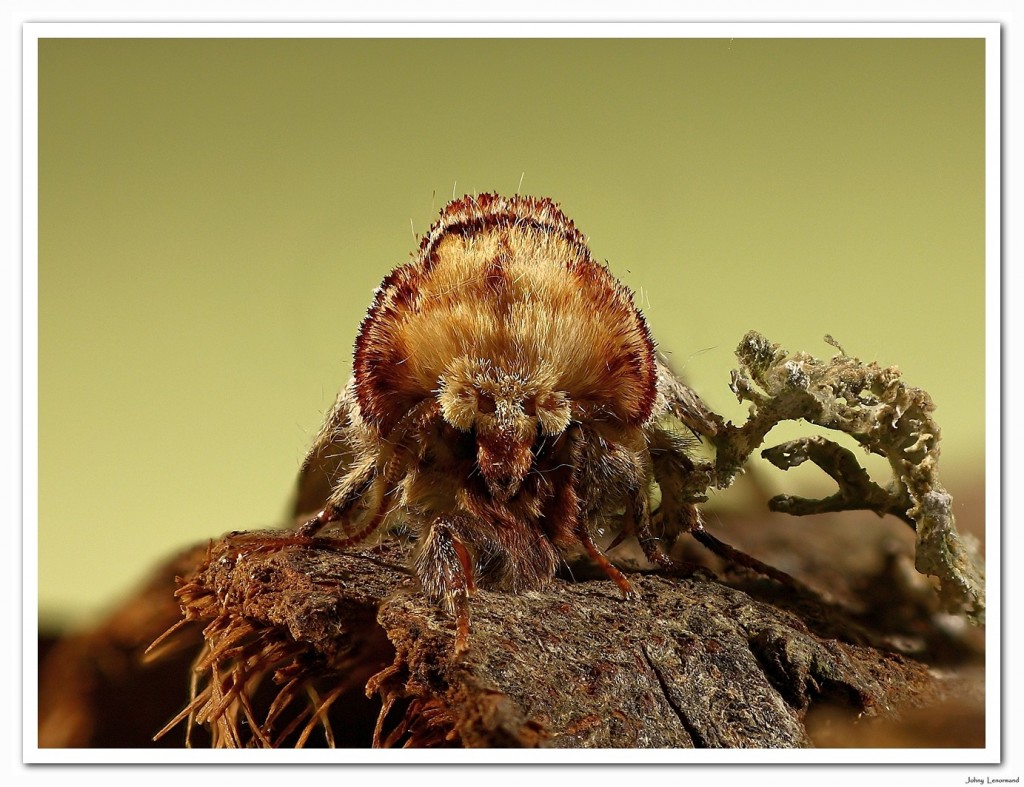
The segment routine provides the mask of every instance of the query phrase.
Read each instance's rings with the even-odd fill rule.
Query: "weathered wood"
[[[812,744],[804,723],[809,708],[825,705],[847,708],[870,717],[889,717],[942,699],[944,688],[924,664],[872,644],[872,635],[835,608],[808,595],[759,580],[741,591],[702,574],[690,577],[632,575],[639,599],[624,601],[610,581],[556,581],[548,591],[513,595],[480,591],[473,597],[471,648],[457,657],[454,652],[454,623],[417,592],[397,546],[353,554],[287,543],[279,533],[240,534],[214,543],[204,563],[177,591],[187,617],[206,627],[206,649],[193,714],[212,729],[217,745],[280,745],[324,741],[324,732],[346,716],[337,698],[358,685],[382,702],[373,742],[378,745],[541,746],[553,747],[804,747]],[[269,712],[286,700],[301,717],[288,735],[288,716]],[[333,705],[327,726],[315,720],[314,710],[329,697]],[[278,675],[269,692],[267,675]]]
[[[470,650],[453,655],[454,622],[422,598],[396,542],[371,552],[344,554],[328,548],[288,545],[284,531],[232,535],[171,562],[101,626],[59,643],[41,671],[40,746],[143,745],[188,704],[189,672],[199,663],[190,745],[218,745],[341,746],[745,747],[912,743],[906,745],[973,746],[983,743],[982,632],[973,626],[953,626],[925,579],[913,571],[913,534],[869,515],[843,514],[784,527],[766,527],[763,520],[734,520],[723,536],[804,578],[830,601],[750,575],[726,572],[719,560],[685,538],[680,558],[709,561],[725,580],[703,571],[690,576],[630,573],[640,598],[627,602],[607,578],[589,579],[585,564],[571,567],[575,578],[557,579],[547,591],[515,595],[478,591],[473,599]],[[179,602],[191,619],[140,662],[143,649],[182,616]],[[187,714],[153,745],[184,745]],[[331,738],[313,709],[326,703]],[[926,719],[929,738],[916,735],[901,720],[918,729]],[[956,724],[935,723],[946,712],[958,714]],[[783,535],[799,537],[798,550]]]

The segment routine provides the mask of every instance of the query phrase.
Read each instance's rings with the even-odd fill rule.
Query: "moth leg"
[[[733,564],[746,568],[790,587],[796,587],[799,583],[789,575],[768,565],[720,540],[706,530],[698,507],[678,494],[679,484],[674,472],[665,473],[667,463],[663,462],[661,468],[663,475],[658,478],[663,493],[661,505],[658,513],[664,532],[674,540],[680,533],[688,533],[706,548]],[[656,476],[659,462],[655,459]],[[655,562],[649,554],[648,560]],[[641,537],[641,547],[645,543]]]
[[[588,527],[587,516],[581,504],[581,496],[578,490],[581,480],[578,475],[578,469],[584,466],[583,453],[585,448],[583,431],[579,423],[572,423],[566,431],[569,459],[567,463],[570,468],[568,483],[560,485],[557,495],[559,499],[558,506],[563,515],[555,519],[564,520],[566,524],[553,534],[552,541],[561,548],[573,546],[578,543],[583,547],[590,558],[618,587],[626,599],[637,599],[637,594],[628,580],[610,561],[594,542]]]
[[[296,535],[300,538],[307,538],[315,536],[321,530],[333,521],[339,518],[337,511],[330,506],[326,506],[296,530]]]
[[[286,531],[274,536],[265,535],[247,536],[243,533],[233,541],[247,546],[256,551],[262,551],[292,546],[320,547],[341,550],[349,549],[361,545],[380,528],[391,508],[396,493],[392,491],[374,496],[370,503],[370,513],[366,516],[365,521],[355,532],[347,532],[343,538],[316,536],[318,532],[326,526],[345,517],[352,506],[345,510],[339,506],[328,505],[296,531]],[[374,488],[384,489],[387,482],[383,478],[378,478]]]
[[[560,486],[559,497],[559,508],[565,514],[566,526],[553,536],[554,544],[564,548],[577,542],[583,547],[590,558],[618,587],[626,599],[637,599],[637,594],[628,580],[610,561],[594,542],[588,527],[587,516],[581,509],[581,496],[577,490],[580,480],[577,474],[577,469],[583,466],[584,435],[580,424],[573,422],[566,431],[570,459],[568,464],[571,469],[568,483]]]
[[[373,462],[365,461],[350,470],[323,507],[316,514],[297,529],[296,534],[303,537],[313,537],[329,524],[348,518],[352,513],[358,503],[365,500],[367,508],[372,511],[371,517],[375,517],[381,513],[388,481],[386,476],[378,476],[374,479],[375,468]]]
[[[686,452],[688,441],[667,430],[655,427],[648,434],[655,478],[662,492],[661,503],[655,516],[661,531],[661,541],[672,543],[683,533],[688,533],[706,548],[729,562],[761,574],[790,587],[795,587],[800,584],[789,575],[768,565],[720,540],[706,530],[699,509],[686,495],[689,477],[697,470],[695,464]],[[648,555],[645,540],[641,533],[645,521],[640,511],[634,528],[649,561],[665,566]]]
[[[697,471],[693,460],[687,452],[693,447],[693,439],[656,426],[648,431],[649,448],[655,480],[661,492],[661,500],[658,509],[648,517],[655,522],[660,540],[671,548],[680,534],[689,532],[694,526],[699,525],[699,518],[688,491],[693,485],[694,476]]]
[[[595,544],[585,524],[581,522],[576,529],[576,535],[582,545],[591,559],[608,577],[614,581],[626,599],[636,599],[638,595],[628,580],[617,567],[612,564],[607,557]]]
[[[678,568],[677,563],[664,551],[661,540],[653,532],[651,528],[650,505],[647,495],[638,492],[631,495],[626,505],[623,531],[635,535],[647,560],[654,565],[664,568]]]
[[[675,559],[665,551],[663,538],[655,534],[651,527],[649,501],[645,496],[637,495],[628,502],[625,510],[623,534],[635,535],[648,561],[652,564],[664,570],[691,575],[707,570],[703,565]],[[698,516],[698,510],[694,505],[686,505],[686,509]]]
[[[389,489],[390,481],[388,476],[373,477],[373,466],[371,462],[368,469],[357,468],[352,471],[329,502],[314,516],[296,530],[275,535],[241,536],[234,540],[252,550],[261,551],[279,549],[289,546],[319,547],[343,550],[362,544],[379,529],[390,510],[395,492]],[[349,518],[358,503],[362,503],[367,512],[364,522],[356,532],[346,532],[343,538],[320,537],[316,535],[328,524]]]
[[[456,621],[455,653],[459,654],[469,646],[470,612],[469,597],[475,590],[475,570],[473,557],[460,535],[467,523],[462,516],[442,516],[435,519],[428,529],[414,560],[414,567],[426,596],[434,603],[441,605]]]

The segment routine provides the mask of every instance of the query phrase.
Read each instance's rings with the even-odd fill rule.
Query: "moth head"
[[[571,419],[571,401],[565,392],[551,390],[545,375],[510,372],[485,360],[461,358],[452,363],[440,379],[437,396],[442,416],[454,429],[475,434],[477,446],[477,463],[492,495],[499,499],[508,499],[514,496],[533,464],[533,446],[539,436],[556,437],[567,428]]]
[[[436,394],[443,418],[452,426],[461,431],[502,429],[506,431],[511,428],[549,436],[557,436],[567,428],[571,419],[571,400],[566,392],[553,390],[543,374],[515,373],[497,367],[488,361],[461,358],[452,363],[440,379]]]

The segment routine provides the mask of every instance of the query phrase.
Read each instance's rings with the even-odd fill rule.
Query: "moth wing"
[[[679,375],[672,370],[666,359],[657,356],[656,361],[658,397],[656,401],[655,412],[672,414],[697,436],[714,437],[725,426],[722,418],[711,410],[694,391],[681,380]]]
[[[359,419],[353,378],[340,392],[328,416],[321,427],[303,461],[297,481],[292,514],[295,519],[306,518],[323,508],[339,483],[355,465],[359,455],[355,422]]]

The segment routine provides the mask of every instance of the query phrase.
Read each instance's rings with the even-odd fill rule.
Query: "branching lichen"
[[[740,400],[752,403],[745,424],[718,426],[709,437],[717,452],[709,476],[714,486],[727,487],[773,427],[785,420],[801,420],[850,435],[867,451],[887,458],[893,477],[885,488],[873,482],[850,451],[823,437],[803,438],[763,450],[761,456],[783,470],[811,460],[837,482],[839,490],[821,501],[783,495],[770,500],[770,509],[797,515],[859,509],[895,515],[916,529],[916,570],[939,579],[939,593],[948,611],[963,613],[976,624],[984,621],[984,575],[978,558],[957,533],[950,496],[941,485],[938,469],[940,430],[931,415],[935,407],[927,392],[903,383],[898,367],[883,368],[847,355],[829,336],[825,339],[840,351],[827,362],[802,352],[792,354],[753,331],[745,335],[736,351],[741,367],[732,374],[731,388]]]

